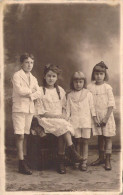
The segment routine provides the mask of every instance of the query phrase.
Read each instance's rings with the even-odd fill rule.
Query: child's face
[[[81,91],[79,90],[83,89],[84,84],[84,80],[82,79],[78,79],[73,81],[74,89],[78,91]]]
[[[103,72],[95,72],[94,75],[95,80],[97,84],[102,84],[104,81],[105,77],[105,73]]]
[[[50,71],[47,72],[44,78],[46,81],[48,87],[54,87],[54,85],[56,82],[58,78],[57,74],[54,72],[50,70]]]
[[[33,61],[30,57],[26,59],[25,59],[21,65],[23,70],[24,70],[25,73],[27,73],[31,72],[32,68],[33,68],[34,60]]]

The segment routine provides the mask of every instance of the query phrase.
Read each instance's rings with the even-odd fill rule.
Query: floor
[[[120,190],[120,179],[121,175],[120,166],[120,152],[118,151],[114,151],[112,157],[111,164],[112,162],[112,170],[110,171],[105,171],[104,166],[105,165],[101,165],[96,167],[88,166],[88,168],[87,172],[82,172],[79,170],[73,170],[71,166],[67,166],[67,172],[65,175],[61,175],[57,173],[55,169],[49,169],[41,171],[33,170],[33,174],[31,176],[20,174],[18,172],[17,162],[18,163],[17,159],[14,154],[8,154],[6,158],[6,191],[25,191],[46,192],[78,192],[76,191],[87,192],[89,191],[94,192],[119,192]],[[97,158],[97,152],[94,150],[90,150],[89,153],[89,158],[88,163],[90,163]]]

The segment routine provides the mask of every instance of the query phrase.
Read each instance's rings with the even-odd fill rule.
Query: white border
[[[58,194],[56,195],[62,194],[69,195],[67,194],[76,195],[80,194],[89,195],[105,195],[117,195],[121,193],[122,193],[122,184],[119,192],[87,192],[83,191],[79,192],[43,192],[35,191],[11,192],[5,191],[5,157],[4,148],[5,150],[4,143],[5,143],[4,136],[4,122],[2,124],[2,121],[4,121],[4,88],[3,82],[4,78],[4,55],[3,36],[3,27],[2,29],[3,23],[3,11],[6,5],[9,4],[36,4],[40,3],[55,4],[61,4],[68,3],[72,4],[77,3],[81,3],[90,4],[88,3],[95,4],[108,4],[114,6],[118,4],[120,4],[121,10],[120,8],[121,14],[121,23],[120,38],[121,42],[120,47],[120,58],[121,82],[121,96],[120,100],[121,110],[121,116],[123,116],[123,89],[122,85],[123,79],[123,38],[123,21],[122,17],[123,9],[123,1],[121,0],[78,0],[59,0],[55,1],[51,0],[26,0],[27,1],[21,0],[4,0],[0,2],[0,14],[1,18],[0,23],[0,33],[1,47],[0,64],[3,64],[0,66],[1,70],[1,96],[1,100],[0,104],[1,110],[1,119],[0,144],[0,157],[1,161],[0,166],[0,191],[1,195],[6,194],[11,194],[9,195],[18,194],[28,194],[39,195],[43,195],[48,194],[46,195],[53,194],[53,195]],[[120,166],[122,172],[123,163],[122,161],[123,159],[123,152],[120,157]],[[123,135],[122,131],[121,132],[121,144],[123,141]],[[123,125],[123,120],[121,120],[121,129],[122,130]],[[121,185],[122,183],[122,173],[121,175]],[[123,148],[123,144],[121,145]]]

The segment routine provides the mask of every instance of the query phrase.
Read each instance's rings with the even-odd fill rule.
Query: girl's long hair
[[[49,73],[50,70],[56,73],[58,77],[61,73],[61,69],[56,65],[52,64],[48,64],[46,65],[45,66],[44,71],[43,84],[43,88],[44,96],[46,92],[46,88],[47,84],[45,78],[44,78],[48,71]],[[57,81],[56,82],[54,85],[54,86],[56,89],[59,99],[61,99],[60,90],[58,86]]]

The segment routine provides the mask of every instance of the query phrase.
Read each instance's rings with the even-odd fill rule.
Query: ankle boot
[[[79,168],[79,163],[73,163],[73,169],[76,170]]]
[[[24,155],[24,160],[29,169],[31,168],[31,163],[30,165],[29,159],[27,155]]]
[[[63,154],[58,154],[58,164],[57,169],[58,173],[62,174],[66,174],[65,161],[65,155]]]
[[[87,171],[87,159],[82,159],[84,160],[80,163],[79,167],[81,171]]]
[[[68,146],[69,154],[70,154],[70,158],[73,163],[81,162],[82,160],[82,158],[79,154],[75,149],[75,146],[73,144],[70,146]]]
[[[25,161],[23,160],[19,160],[19,173],[30,175],[32,174],[32,172],[28,167]]]
[[[90,164],[92,166],[97,166],[101,164],[105,163],[104,152],[105,151],[100,151],[99,154],[99,158],[95,161]]]
[[[112,169],[111,166],[110,160],[111,154],[106,154],[105,166],[105,170],[111,170]]]

